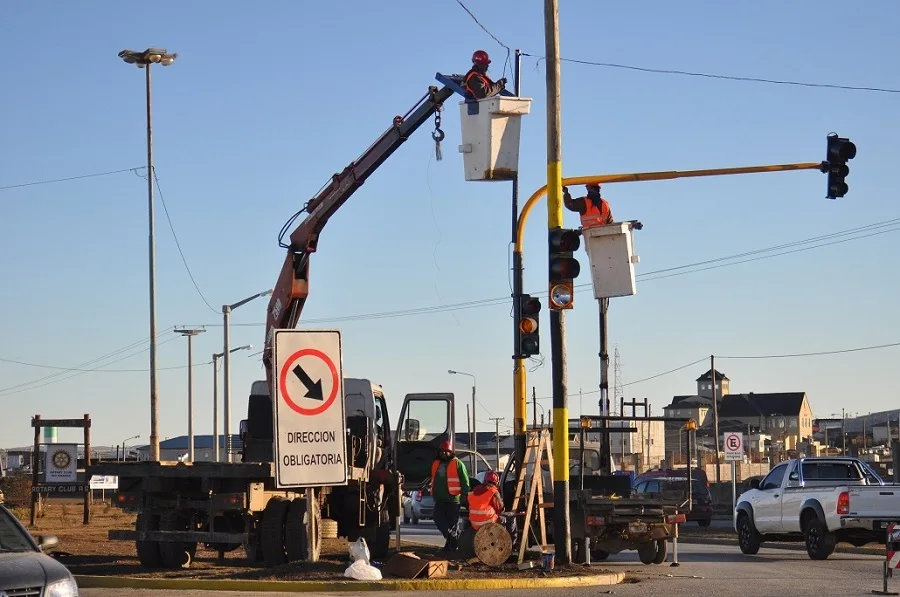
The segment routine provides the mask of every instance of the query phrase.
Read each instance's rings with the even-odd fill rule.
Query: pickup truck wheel
[[[162,561],[159,548],[159,542],[153,541],[143,541],[137,540],[135,545],[140,564],[146,568],[153,569],[162,567]],[[158,517],[147,513],[141,510],[137,515],[135,526],[135,531],[154,531],[159,530],[158,526]]]
[[[824,523],[817,518],[810,518],[808,519],[804,528],[804,533],[808,555],[812,560],[825,560],[834,552],[837,542],[834,533],[829,532]]]
[[[738,519],[738,541],[742,554],[752,555],[757,554],[760,548],[761,542],[761,536],[757,531],[749,515],[742,513]]]

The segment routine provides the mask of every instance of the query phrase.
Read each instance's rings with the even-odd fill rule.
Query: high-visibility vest
[[[472,69],[466,76],[464,80],[464,86],[466,91],[475,97],[475,93],[470,86],[470,82],[473,77],[480,77],[484,82],[486,87],[490,87],[492,83],[491,79],[484,75]]]
[[[458,460],[454,458],[447,463],[446,475],[447,473],[447,485],[448,493],[452,496],[461,495],[461,484],[458,472]],[[432,481],[432,492],[433,490],[434,480],[441,462],[440,460],[435,460],[432,465],[431,471]]]
[[[601,199],[601,206],[599,207],[595,204],[591,198],[586,196],[584,199],[586,209],[584,214],[581,215],[582,228],[587,228],[612,224],[613,220],[611,210],[607,201]]]
[[[492,504],[493,499],[499,492],[497,488],[492,486],[486,486],[486,490],[482,493],[470,493],[468,497],[469,515],[469,521],[473,529],[477,530],[483,525],[489,523],[498,521],[498,516]]]

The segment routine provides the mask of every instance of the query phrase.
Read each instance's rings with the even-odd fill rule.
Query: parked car
[[[687,469],[659,469],[645,472],[635,478],[633,489],[633,494],[649,494],[667,499],[676,499],[687,494]],[[707,477],[703,469],[693,468],[692,475],[691,508],[686,514],[686,521],[695,521],[702,527],[710,527],[713,511],[712,498]]]
[[[411,500],[404,502],[403,522],[408,525],[411,520],[413,524],[418,524],[421,519],[433,519],[434,500],[429,488],[427,487],[411,493]]]
[[[900,520],[900,486],[888,484],[863,460],[847,457],[811,457],[788,460],[779,464],[760,481],[751,481],[751,489],[738,497],[733,519],[740,549],[744,554],[756,554],[764,541],[804,541],[810,559],[823,560],[832,554],[838,541],[845,541],[857,547],[870,543],[885,543],[887,524]]]
[[[39,536],[37,543],[25,528],[5,506],[0,505],[0,595],[11,595],[25,597],[78,597],[79,591],[73,576],[63,565],[44,553],[44,549],[51,549],[59,544],[57,537],[51,535]]]

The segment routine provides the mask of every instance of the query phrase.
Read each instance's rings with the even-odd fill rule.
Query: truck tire
[[[804,528],[804,535],[808,556],[814,560],[826,560],[834,551],[837,543],[835,534],[828,531],[824,523],[816,516],[810,516],[806,521]]]
[[[189,567],[196,554],[197,543],[185,541],[161,541],[158,546],[163,566],[167,568]],[[185,531],[190,529],[190,516],[188,512],[182,511],[169,511],[160,515],[159,528],[163,531]]]
[[[285,523],[285,532],[284,539],[287,562],[297,562],[306,561],[310,554],[310,544],[306,522],[307,502],[306,498],[297,498],[292,500],[288,508]]]
[[[749,515],[743,512],[738,516],[738,543],[742,553],[748,555],[754,555],[758,553],[761,545],[761,536],[757,531]]]
[[[657,547],[656,542],[651,540],[639,544],[637,548],[638,555],[641,562],[646,565],[653,564],[657,556]]]
[[[287,560],[285,549],[285,524],[290,502],[282,497],[276,497],[269,500],[263,512],[260,541],[264,562],[267,567],[272,567],[284,564]]]
[[[320,524],[321,531],[320,533],[322,538],[328,538],[333,539],[338,537],[338,525],[336,520],[332,519],[320,519],[321,525]]]
[[[654,564],[660,565],[666,561],[667,554],[667,550],[668,542],[664,539],[660,539],[656,541],[656,554],[652,562]]]
[[[159,542],[153,541],[141,541],[139,540],[135,542],[136,550],[140,564],[145,568],[156,569],[162,567],[162,560],[159,548]],[[135,523],[135,531],[152,531],[159,530],[158,517],[143,511],[139,511]]]

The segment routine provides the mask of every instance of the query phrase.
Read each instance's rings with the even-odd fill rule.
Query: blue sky
[[[285,254],[276,242],[280,226],[331,177],[357,156],[434,83],[434,72],[466,72],[473,49],[490,52],[494,77],[502,75],[505,53],[454,0],[403,1],[386,8],[372,2],[197,2],[138,14],[126,3],[4,3],[0,20],[0,47],[7,56],[0,113],[0,187],[143,166],[145,162],[143,73],[116,58],[122,48],[164,47],[180,54],[174,66],[154,69],[155,164],[168,210],[194,278],[215,312],[198,296],[181,261],[161,205],[157,203],[157,277],[160,368],[160,383],[162,438],[186,433],[186,340],[167,331],[178,325],[209,325],[194,343],[196,364],[223,348],[220,308],[273,285]],[[779,245],[900,217],[894,191],[898,95],[658,74],[564,62],[562,68],[563,169],[566,176],[823,160],[826,133],[850,135],[859,148],[844,200],[825,200],[825,176],[815,171],[612,185],[603,188],[617,218],[642,220],[636,241],[639,274]],[[380,382],[393,402],[393,419],[406,392],[451,391],[466,400],[471,379],[446,374],[450,368],[477,375],[479,428],[488,429],[490,415],[512,419],[509,304],[504,303],[404,317],[346,321],[348,316],[509,296],[509,184],[464,182],[457,98],[444,111],[444,160],[436,162],[427,124],[368,181],[326,227],[311,265],[311,295],[302,318],[344,330],[344,374]],[[83,374],[0,362],[0,447],[30,443],[29,417],[94,417],[93,442],[112,443],[149,431],[146,181],[127,173],[0,190],[0,251],[4,255],[0,291],[0,357],[46,367],[75,367],[107,354],[126,359]],[[892,232],[749,263],[639,282],[637,296],[612,300],[610,342],[620,350],[625,385],[715,354],[737,356],[823,351],[898,342],[898,235]],[[561,54],[566,58],[729,75],[900,89],[890,58],[900,54],[895,30],[900,4],[868,1],[848,11],[844,2],[757,2],[754,10],[717,2],[561,3]],[[811,358],[717,360],[737,392],[807,391],[816,415],[893,408],[899,396],[890,374],[900,347]],[[501,41],[524,52],[521,90],[535,101],[523,125],[520,168],[523,196],[545,183],[545,86],[542,2],[468,1],[467,5]],[[585,290],[568,317],[569,385],[587,413],[596,409],[599,374],[596,304]],[[265,310],[264,298],[234,311],[233,345],[255,345],[235,358],[233,425],[246,414],[244,398],[252,381],[263,377],[260,358]],[[649,398],[656,414],[676,394],[691,393],[707,362],[624,389],[626,398]],[[525,244],[526,290],[544,289],[545,205],[531,217]],[[212,364],[195,367],[195,432],[211,432]],[[543,309],[545,363],[528,376],[539,397],[550,396],[548,317]],[[578,226],[577,214],[565,213],[566,225]],[[113,357],[80,367],[92,370]]]

